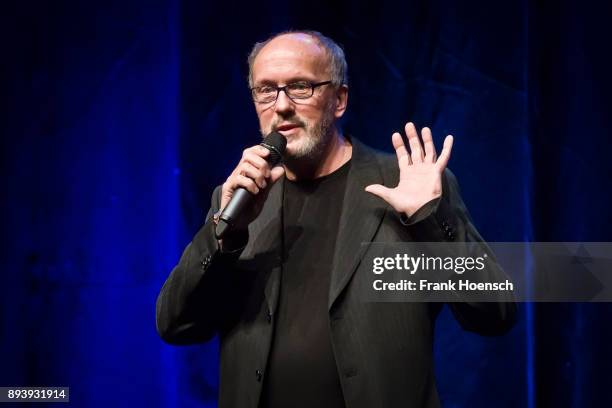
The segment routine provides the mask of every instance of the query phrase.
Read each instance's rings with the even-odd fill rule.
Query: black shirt
[[[328,302],[331,271],[346,182],[350,166],[350,161],[333,173],[317,179],[294,182],[285,179],[283,201],[283,264],[279,304],[273,345],[270,353],[260,408],[298,408],[303,407],[332,408],[345,406],[330,337]]]

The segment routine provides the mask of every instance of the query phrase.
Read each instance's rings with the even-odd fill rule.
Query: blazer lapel
[[[364,190],[368,184],[383,184],[383,176],[375,155],[357,140],[353,139],[353,150],[352,161],[344,196],[342,213],[339,225],[332,266],[328,304],[330,308],[351,278],[367,248],[361,245],[371,241],[379,227],[387,208],[380,199]],[[276,311],[279,296],[282,262],[282,231],[281,214],[284,177],[272,187],[261,214],[249,227],[250,237],[257,237],[257,240],[251,240],[240,257],[242,266],[255,271],[264,270],[268,275],[265,279],[265,287],[264,291],[269,310],[273,315]]]
[[[369,243],[378,229],[388,206],[381,204],[381,199],[365,191],[365,187],[371,184],[383,184],[383,177],[375,155],[365,146],[353,138],[353,150],[351,168],[349,172],[343,203],[343,207],[337,237],[332,270],[328,305],[330,310],[335,301],[349,281],[361,261],[361,257],[367,248],[361,243]]]
[[[282,234],[281,214],[284,176],[272,186],[261,213],[256,220],[249,225],[249,237],[257,237],[257,239],[250,239],[241,256],[242,267],[252,270],[254,274],[262,271],[268,275],[264,277],[265,285],[264,291],[268,306],[268,311],[274,315],[277,304],[279,293],[282,262],[282,242],[280,238]]]

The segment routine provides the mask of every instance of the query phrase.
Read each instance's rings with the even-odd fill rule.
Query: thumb
[[[388,202],[389,197],[392,190],[392,189],[389,188],[379,184],[374,184],[366,187],[365,190],[366,191],[379,197]]]
[[[270,174],[270,178],[271,184],[273,184],[285,174],[285,170],[283,166],[277,166],[273,168],[272,167]]]

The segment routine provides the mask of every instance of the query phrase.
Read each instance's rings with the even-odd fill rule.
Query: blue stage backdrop
[[[463,195],[478,228],[488,241],[611,241],[610,178],[612,171],[609,97],[612,93],[608,50],[610,11],[576,1],[546,2],[431,1],[349,2],[310,1],[253,3],[164,0],[156,1],[42,1],[12,6],[3,15],[3,71],[9,98],[2,125],[3,227],[0,326],[0,386],[69,386],[74,407],[214,407],[218,385],[218,342],[179,348],[163,344],[155,332],[155,298],[182,250],[202,224],[212,190],[227,177],[245,147],[259,142],[258,125],[246,83],[246,57],[253,43],[288,27],[318,29],[344,45],[349,63],[350,95],[345,131],[373,146],[391,151],[390,135],[408,120],[432,127],[438,147],[446,133],[456,135],[450,166],[461,183]],[[446,310],[438,322],[435,349],[439,393],[445,407],[579,407],[612,406],[610,305],[606,304],[522,304],[519,325],[503,338],[482,338],[462,331]]]

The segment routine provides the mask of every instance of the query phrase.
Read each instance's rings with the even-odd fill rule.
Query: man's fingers
[[[244,162],[239,165],[238,170],[238,174],[249,177],[251,179],[256,183],[258,187],[262,189],[266,187],[267,183],[266,180],[266,176],[264,172],[260,169],[255,168],[250,162]],[[268,171],[267,169],[264,171]]]
[[[275,166],[271,171],[271,177],[270,175],[271,184],[273,184],[285,174],[285,170],[283,166]]]
[[[392,143],[394,147],[400,167],[406,162],[407,164],[411,164],[411,160],[407,150],[404,142],[401,136],[398,132],[394,132],[392,136]]]
[[[253,148],[244,151],[241,163],[247,162],[251,164],[256,168],[264,171],[266,177],[269,177],[269,165],[265,159]],[[256,146],[263,149],[268,152],[268,150],[260,146]],[[267,154],[264,156],[267,157]]]
[[[411,151],[411,158],[413,163],[419,163],[423,162],[423,150],[421,144],[421,142],[415,127],[412,122],[408,122],[405,127],[405,129]]]
[[[428,163],[435,163],[436,159],[436,153],[435,148],[431,131],[428,127],[424,127],[421,132],[422,138],[425,154],[424,161]]]
[[[260,157],[266,158],[270,153],[270,150],[260,145],[256,145],[246,149],[243,151],[243,155],[246,153],[252,153]]]
[[[250,178],[240,174],[234,176],[234,187],[233,189],[235,192],[236,188],[242,187],[244,188],[253,194],[258,194],[260,190],[256,183]]]
[[[436,165],[441,173],[446,167],[450,158],[454,139],[452,135],[448,135],[445,139],[443,144],[443,148],[437,160]]]
[[[284,174],[284,170],[282,167],[275,170],[273,174],[266,159],[269,155],[270,151],[262,146],[258,145],[247,148],[243,151],[241,159],[239,163],[234,169],[222,187],[221,209],[225,208],[237,188],[241,187],[253,194],[258,194],[262,191],[268,191],[270,185]],[[262,195],[257,198],[260,199]]]
[[[365,188],[365,191],[375,195],[379,197],[388,202],[388,199],[392,190],[392,189],[389,188],[379,184],[373,184],[375,185],[370,185]]]

